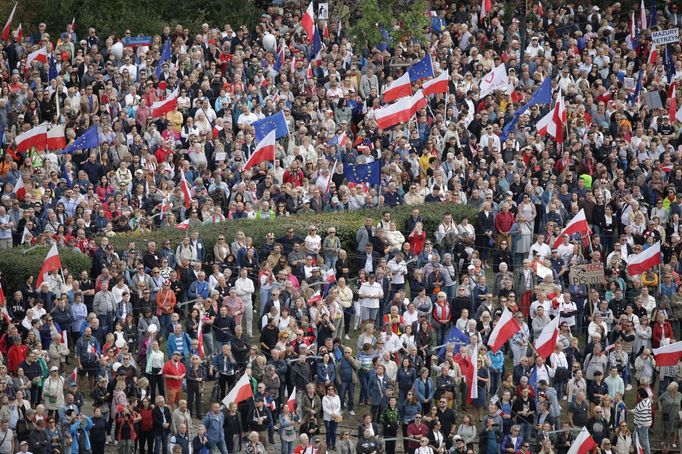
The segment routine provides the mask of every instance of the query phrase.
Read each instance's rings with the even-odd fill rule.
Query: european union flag
[[[642,81],[643,71],[644,70],[640,69],[636,86],[635,91],[632,95],[628,96],[628,99],[631,106],[633,106],[637,100],[641,91],[642,85]]]
[[[276,139],[290,135],[289,134],[289,129],[283,111],[280,111],[275,114],[253,123],[253,125],[255,132],[255,141],[257,145],[270,131],[275,130],[276,132]]]
[[[322,47],[322,41],[321,43],[320,33],[319,29],[315,26],[313,34],[314,33],[312,45],[310,51],[308,60],[311,61],[315,60],[317,55],[320,51]]]
[[[500,137],[500,141],[505,141],[507,137],[514,127],[521,115],[525,113],[531,106],[541,104],[551,104],[552,98],[551,77],[547,76],[541,85],[532,96],[528,102],[518,110],[514,114],[513,118],[508,124],[504,126],[503,133]]]
[[[457,328],[453,326],[449,332],[444,343],[445,344],[439,351],[439,357],[443,357],[447,344],[454,344],[455,348],[454,350],[454,354],[458,353],[461,346],[464,345],[469,345],[470,341],[469,337],[463,333]]]
[[[380,185],[381,181],[381,161],[375,161],[368,164],[344,164],[344,175],[349,182],[356,183],[367,183],[371,185]]]
[[[82,150],[99,146],[99,138],[98,131],[96,126],[92,126],[82,135],[76,139],[73,143],[69,145],[60,152],[60,154],[72,153],[78,150]]]
[[[53,54],[51,54],[49,59],[48,62],[48,81],[55,79],[58,75],[57,69]]]
[[[427,77],[433,77],[434,75],[433,67],[431,57],[429,53],[427,53],[426,57],[418,62],[413,64],[408,71],[411,83]]]
[[[161,76],[163,64],[171,58],[171,52],[170,43],[171,39],[167,39],[155,71],[155,72],[157,78]]]

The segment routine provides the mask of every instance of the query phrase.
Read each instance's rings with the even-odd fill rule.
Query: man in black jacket
[[[171,414],[169,410],[165,405],[165,398],[162,396],[157,396],[155,402],[156,405],[152,412],[154,436],[154,454],[160,454],[161,448],[164,454],[168,453],[168,438],[170,434]]]
[[[248,416],[248,422],[250,430],[258,432],[260,441],[261,441],[267,450],[268,440],[268,427],[271,422],[272,418],[270,411],[264,406],[264,400],[261,396],[255,399],[255,407],[250,410]]]

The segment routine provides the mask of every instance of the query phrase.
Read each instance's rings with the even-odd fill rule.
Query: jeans
[[[270,299],[271,292],[271,288],[262,288],[261,286],[259,293],[259,320],[263,317],[264,313],[264,309],[266,305]]]
[[[645,454],[651,454],[651,451],[649,441],[649,427],[641,427],[635,426],[635,435],[644,451]]]
[[[247,334],[250,338],[253,337],[253,304],[251,300],[243,300],[244,304],[244,310],[245,330]]]
[[[160,329],[162,333],[166,333],[167,331],[166,329],[168,324],[171,320],[171,315],[169,314],[163,314],[159,316],[159,321],[161,325]]]
[[[354,407],[354,389],[355,385],[352,381],[348,383],[342,381],[340,388],[339,396],[341,403],[341,409],[344,410],[344,405],[346,392],[348,396],[348,402],[347,407],[349,411],[353,411]]]
[[[118,446],[118,453],[121,454],[131,454],[133,451],[134,443],[136,443],[132,440],[129,439],[125,440],[120,440]]]
[[[149,386],[151,393],[151,397],[152,401],[155,400],[157,389],[159,395],[165,395],[165,389],[163,375],[161,374],[146,374],[149,381]]]
[[[520,426],[520,431],[523,437],[523,440],[531,440],[531,437],[533,425],[531,424],[525,423],[521,423]]]
[[[206,356],[212,356],[216,351],[214,345],[213,338],[213,334],[211,333],[204,333],[203,336],[203,340],[204,352]]]
[[[500,383],[502,374],[504,372],[500,371],[494,371],[490,368],[490,393],[492,394],[496,394]]]
[[[326,430],[326,441],[328,449],[334,450],[336,445],[336,439],[337,423],[332,420],[329,421],[325,420],[324,422]]]
[[[228,454],[227,448],[226,444],[224,440],[219,441],[211,443],[210,441],[209,444],[209,452],[212,453],[214,449],[218,448],[218,451],[222,454]]]
[[[283,454],[293,454],[294,442],[288,442],[281,439],[281,446],[280,453]]]
[[[369,380],[368,372],[364,370],[359,370],[358,374],[360,381],[360,390],[359,403],[367,403],[369,397],[368,394],[368,378]]]
[[[188,408],[190,412],[193,417],[201,418],[202,413],[201,410],[201,404],[203,387],[203,383],[195,381],[187,381],[187,402]]]
[[[361,309],[361,320],[364,321],[374,321],[376,320],[379,309],[380,308],[372,308],[364,307],[364,305]]]
[[[164,433],[164,434],[160,436],[155,434],[154,441],[154,454],[160,454],[162,449],[163,454],[168,454],[168,435]]]

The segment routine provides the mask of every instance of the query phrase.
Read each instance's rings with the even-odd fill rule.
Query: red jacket
[[[658,322],[654,323],[652,327],[652,348],[659,348],[662,339],[666,338],[671,339],[673,335],[671,324],[666,320],[662,325]]]
[[[175,364],[172,360],[169,360],[164,366],[162,370],[163,375],[181,376],[185,376],[186,370],[185,365],[179,361]],[[166,387],[170,389],[179,389],[182,387],[183,379],[165,378]]]
[[[442,324],[449,322],[451,318],[451,312],[449,302],[446,300],[440,301],[442,300],[437,300],[434,305],[433,310],[433,316],[436,321]]]
[[[510,231],[512,226],[514,223],[514,216],[510,211],[505,212],[501,211],[495,216],[495,227],[498,233],[506,233]]]
[[[8,365],[8,370],[11,374],[15,374],[19,366],[27,357],[28,350],[28,346],[23,344],[17,345],[16,344],[10,347],[7,355]]]

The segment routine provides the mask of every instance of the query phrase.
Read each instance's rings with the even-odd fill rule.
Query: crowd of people
[[[324,46],[315,55],[302,1],[276,2],[265,8],[255,27],[215,21],[196,30],[168,26],[147,46],[119,46],[138,31],[67,30],[51,36],[45,23],[5,35],[0,60],[0,250],[54,244],[90,256],[93,269],[77,274],[65,269],[2,284],[8,295],[0,304],[4,330],[0,339],[0,454],[103,454],[110,443],[122,454],[294,453],[565,454],[584,426],[602,454],[679,450],[681,366],[657,366],[652,350],[679,340],[682,309],[680,218],[682,214],[682,137],[675,106],[682,69],[680,42],[655,47],[651,33],[680,27],[682,15],[675,1],[638,5],[532,4],[525,16],[502,2],[482,11],[480,2],[430,1],[424,13],[430,19],[423,39],[391,39],[390,30],[380,29],[384,41],[370,48],[350,33],[361,12],[354,2],[332,2],[330,20],[315,20]],[[367,217],[351,245],[341,243],[334,226],[253,238],[245,230],[205,245],[201,225],[256,219],[275,224],[303,214],[366,210],[383,210],[380,220]],[[429,53],[435,74],[449,73],[448,93],[434,93],[409,122],[386,130],[378,129],[375,116],[388,86]],[[98,146],[67,153],[40,146],[21,151],[16,138],[44,123],[63,128],[69,144],[96,126]],[[553,104],[537,104],[515,115],[548,76],[567,107],[563,143],[535,128]],[[243,170],[256,145],[254,123],[282,111],[290,132],[277,141],[275,159]],[[492,331],[506,310],[513,312],[520,330],[497,352],[487,345]],[[660,243],[663,264],[634,276],[626,272],[627,259]],[[555,352],[546,358],[535,351],[532,343],[555,317],[561,318]],[[508,72],[510,88],[479,97],[479,84],[499,64]],[[575,284],[570,268],[588,263],[605,272],[596,284]],[[381,184],[362,183],[348,169],[380,161]],[[144,239],[154,229],[184,227],[188,235],[178,243]],[[437,204],[452,207],[434,231],[428,231],[421,216]],[[254,397],[221,403],[245,375]],[[590,232],[562,236],[563,228],[583,212]],[[155,104],[177,94],[177,108],[156,117]],[[409,218],[397,220],[394,207],[412,206]],[[457,215],[464,204],[479,211],[475,219]],[[48,54],[26,66],[27,56],[42,48]],[[109,243],[121,234],[130,240],[124,249]],[[274,36],[277,51],[267,51],[266,35]]]

